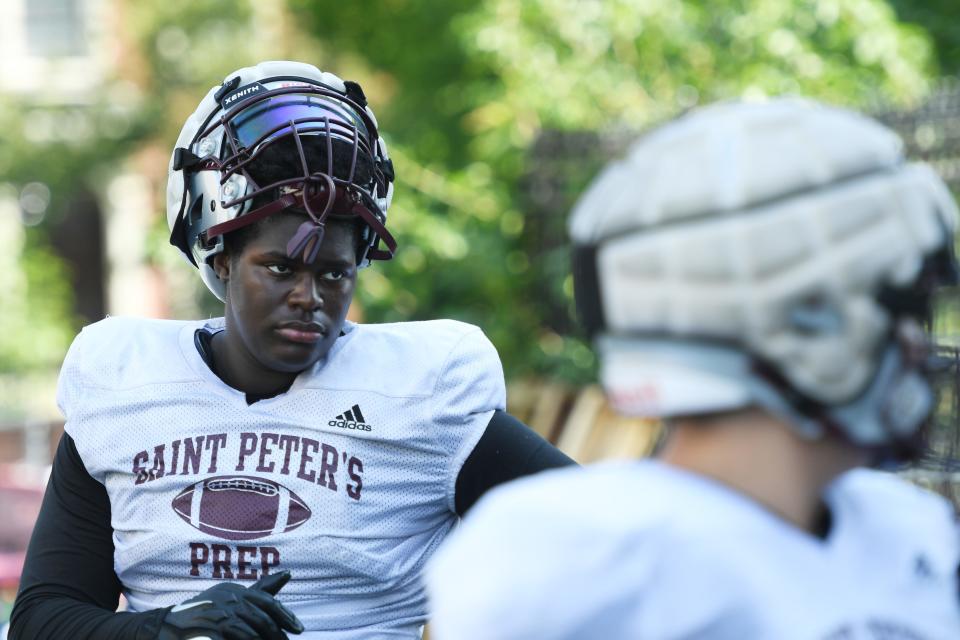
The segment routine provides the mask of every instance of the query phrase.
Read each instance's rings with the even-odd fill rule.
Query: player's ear
[[[221,281],[226,282],[229,280],[230,270],[230,258],[226,251],[222,251],[213,257],[213,268],[217,276]]]

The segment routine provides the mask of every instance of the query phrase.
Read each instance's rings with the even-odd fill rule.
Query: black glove
[[[157,640],[289,640],[284,629],[298,635],[304,630],[303,625],[291,611],[273,597],[291,578],[289,570],[263,577],[248,588],[235,583],[221,583],[170,609],[163,619]]]

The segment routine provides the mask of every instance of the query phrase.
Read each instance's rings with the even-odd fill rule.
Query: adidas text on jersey
[[[352,408],[337,416],[328,422],[328,425],[346,429],[352,429],[362,431],[372,431],[372,425],[366,423],[361,411],[359,405],[355,404]]]

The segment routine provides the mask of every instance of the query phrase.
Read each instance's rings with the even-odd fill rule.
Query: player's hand
[[[305,628],[295,615],[274,597],[292,576],[288,570],[263,577],[248,588],[235,583],[221,583],[174,607],[164,617],[158,640],[288,640],[285,630],[299,635]]]

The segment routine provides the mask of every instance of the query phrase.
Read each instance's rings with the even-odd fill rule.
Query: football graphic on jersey
[[[290,531],[300,526],[310,518],[311,510],[301,498],[289,489],[271,480],[247,476],[217,476],[196,482],[179,493],[172,501],[172,509],[187,523],[205,533],[229,540],[249,540]]]

